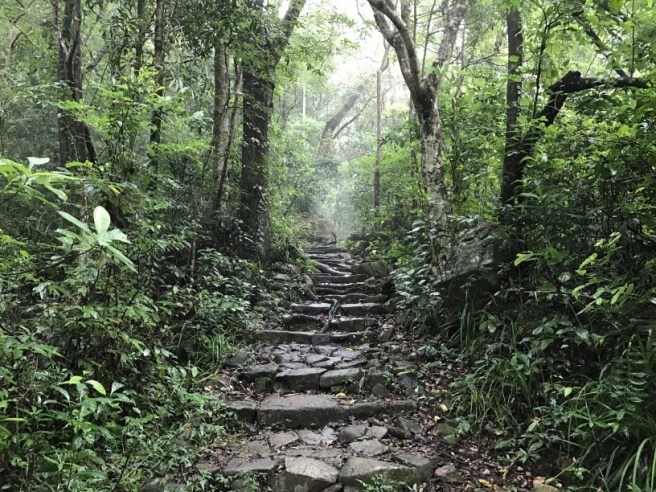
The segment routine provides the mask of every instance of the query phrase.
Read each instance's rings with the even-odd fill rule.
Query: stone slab
[[[315,459],[303,457],[289,457],[285,459],[285,470],[274,477],[270,484],[271,488],[273,492],[321,492],[326,488],[336,482],[339,472],[335,467]]]
[[[349,368],[347,369],[341,369],[324,372],[321,376],[319,383],[322,388],[329,388],[333,386],[340,385],[359,380],[362,375],[362,371],[357,368]]]

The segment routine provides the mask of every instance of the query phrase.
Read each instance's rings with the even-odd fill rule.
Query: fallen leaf
[[[491,488],[492,486],[492,484],[488,481],[484,479],[480,479],[478,480],[480,484],[487,488]]]

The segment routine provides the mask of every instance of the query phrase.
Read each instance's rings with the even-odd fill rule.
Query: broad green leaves
[[[66,220],[80,229],[81,233],[79,234],[69,230],[59,229],[60,235],[60,239],[65,248],[73,248],[75,243],[79,243],[79,248],[82,254],[88,253],[98,247],[102,249],[108,256],[127,267],[131,271],[137,273],[132,261],[111,243],[118,242],[130,244],[130,242],[125,234],[118,229],[109,230],[111,219],[109,214],[104,207],[99,206],[94,209],[93,216],[95,232],[92,232],[89,226],[79,220],[66,212],[61,211],[57,212]]]

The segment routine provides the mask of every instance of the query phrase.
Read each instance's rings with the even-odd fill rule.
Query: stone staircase
[[[227,407],[244,421],[247,432],[242,440],[215,451],[210,461],[212,469],[231,480],[230,491],[249,490],[245,476],[255,474],[261,477],[260,489],[276,492],[351,492],[364,490],[363,484],[377,479],[402,482],[409,485],[425,483],[434,471],[429,440],[424,437],[421,426],[411,418],[418,408],[414,396],[417,383],[412,376],[416,368],[412,361],[404,360],[394,335],[391,307],[383,293],[383,280],[372,277],[343,250],[334,246],[318,246],[307,251],[321,273],[314,277],[316,299],[291,305],[287,313],[279,317],[280,324],[258,332],[258,344],[237,354],[227,361],[223,376],[230,390],[226,391]]]

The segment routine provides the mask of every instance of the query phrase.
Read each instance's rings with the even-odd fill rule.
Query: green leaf
[[[67,213],[62,211],[58,211],[58,212],[63,218],[82,229],[82,230],[86,232],[90,232],[90,230],[88,226],[77,219],[71,215]]]
[[[80,376],[73,376],[67,381],[60,383],[63,384],[76,384],[82,381],[82,377]]]
[[[124,387],[126,385],[117,382],[113,382],[111,388],[110,394],[113,394],[117,391]]]
[[[621,9],[623,6],[624,0],[609,0],[609,4],[610,10],[614,13],[619,13]]]
[[[521,253],[517,254],[517,257],[514,262],[514,265],[517,266],[526,261],[529,261],[533,259],[533,253]]]
[[[95,380],[89,380],[88,379],[87,384],[91,385],[97,392],[104,396],[106,395],[106,391],[103,385],[97,381]]]
[[[32,167],[47,164],[50,160],[49,158],[29,157],[28,158],[29,166],[30,170]]]
[[[60,190],[48,185],[44,187],[57,196],[60,200],[65,201],[66,201],[68,197],[67,197],[66,193],[61,190]]]
[[[129,268],[132,272],[136,273],[137,271],[132,261],[128,258],[119,250],[112,246],[108,245],[107,249],[111,252],[115,259],[119,261]]]
[[[105,234],[108,230],[110,225],[111,220],[109,214],[105,208],[101,206],[97,206],[94,210],[93,214],[95,227],[98,235],[101,236]]]

